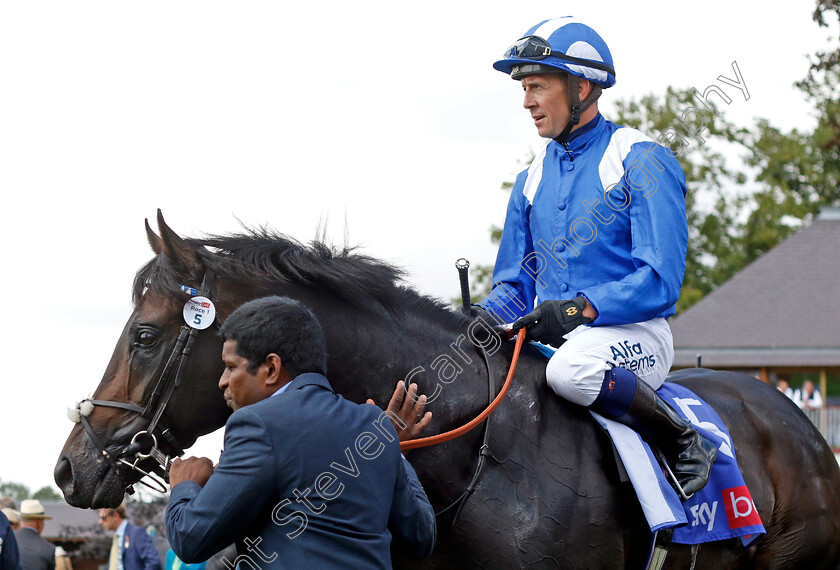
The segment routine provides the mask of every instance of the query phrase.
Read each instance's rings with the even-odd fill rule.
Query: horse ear
[[[199,278],[203,275],[205,270],[204,265],[200,258],[194,249],[168,226],[164,220],[161,210],[157,210],[157,220],[160,233],[160,237],[156,236],[160,250],[159,254],[162,253],[178,266],[188,272],[191,277]],[[154,244],[152,247],[157,252]]]
[[[151,229],[148,219],[146,217],[145,222],[145,226],[147,237],[148,242],[150,246],[156,255],[161,255],[163,246],[161,238]]]

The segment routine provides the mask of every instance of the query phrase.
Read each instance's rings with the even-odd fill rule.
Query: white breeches
[[[635,373],[637,377],[656,389],[661,386],[674,360],[673,340],[669,324],[664,318],[657,318],[646,322],[612,326],[580,326],[566,336],[566,341],[551,358],[547,366],[547,382],[559,396],[580,405],[590,406],[599,393],[607,370],[614,366],[621,366]]]

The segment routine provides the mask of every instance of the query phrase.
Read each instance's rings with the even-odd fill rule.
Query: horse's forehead
[[[135,318],[145,321],[156,322],[160,322],[170,320],[174,317],[182,314],[183,303],[179,303],[178,300],[164,296],[155,294],[148,290],[136,305],[134,310]]]

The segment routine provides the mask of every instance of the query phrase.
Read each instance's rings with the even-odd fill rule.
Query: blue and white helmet
[[[597,84],[603,88],[611,87],[616,82],[612,56],[604,40],[590,27],[570,16],[543,21],[529,29],[522,38],[506,50],[504,58],[492,64],[495,69],[511,75],[514,80],[525,76],[543,73],[564,72],[586,79]]]

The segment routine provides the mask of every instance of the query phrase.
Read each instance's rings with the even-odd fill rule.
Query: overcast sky
[[[331,240],[362,246],[362,252],[397,263],[409,271],[409,282],[424,293],[446,298],[457,296],[456,258],[489,265],[496,256],[487,230],[503,220],[507,197],[499,185],[513,177],[539,140],[522,102],[521,87],[490,67],[507,46],[542,19],[572,14],[594,27],[611,47],[618,83],[603,95],[600,108],[609,119],[614,100],[663,93],[666,87],[724,87],[733,102],[721,108],[727,118],[746,126],[758,115],[783,128],[813,126],[810,108],[791,84],[807,73],[807,55],[824,45],[829,34],[811,21],[814,2],[545,2],[419,2],[113,2],[32,0],[0,4],[0,183],[4,200],[2,276],[4,395],[0,416],[0,478],[37,488],[54,484],[51,471],[71,426],[64,411],[96,388],[130,309],[130,285],[136,269],[151,257],[142,224],[160,207],[172,229],[186,236],[237,231],[240,223],[268,226],[307,242],[323,223]],[[716,80],[721,75],[734,79],[732,62],[736,60],[751,97]],[[197,446],[199,454],[218,453],[219,436]]]

